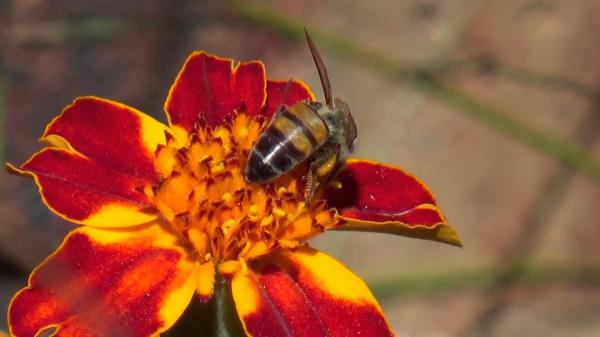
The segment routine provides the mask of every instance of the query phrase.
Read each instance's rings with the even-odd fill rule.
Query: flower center
[[[252,119],[240,112],[230,123],[214,128],[200,126],[186,136],[184,140],[169,136],[166,145],[157,147],[155,165],[162,177],[161,182],[153,186],[146,186],[145,193],[153,202],[167,224],[184,238],[185,245],[203,262],[211,261],[218,262],[242,258],[248,260],[268,253],[278,247],[294,247],[310,237],[338,224],[335,212],[327,208],[325,202],[317,198],[308,205],[304,203],[302,175],[296,171],[269,183],[260,184],[248,183],[244,177],[246,160],[253,144],[267,124],[263,119]]]

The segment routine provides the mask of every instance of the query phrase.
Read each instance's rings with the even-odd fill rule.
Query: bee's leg
[[[315,158],[311,163],[305,179],[306,182],[304,194],[304,198],[306,203],[310,202],[320,184],[328,180],[335,172],[338,167],[338,159],[340,155],[340,145],[333,143],[327,143],[316,152]]]
[[[311,164],[309,168],[307,175],[305,176],[305,180],[304,199],[306,204],[310,204],[309,203],[313,196],[317,186],[317,179],[314,173],[314,171]]]

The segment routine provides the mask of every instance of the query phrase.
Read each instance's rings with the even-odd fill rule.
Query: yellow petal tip
[[[436,237],[439,241],[458,247],[463,248],[463,244],[458,234],[454,228],[449,225],[445,224],[440,226],[437,232]]]
[[[11,174],[19,176],[32,178],[32,174],[26,171],[21,169],[13,164],[8,162],[6,163],[5,164],[5,171],[10,174]]]

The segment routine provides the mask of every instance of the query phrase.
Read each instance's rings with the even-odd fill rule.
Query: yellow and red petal
[[[157,217],[154,213],[146,212],[152,206],[143,192],[143,187],[150,182],[147,178],[129,174],[93,160],[71,150],[58,148],[46,148],[37,153],[19,168],[10,167],[21,174],[32,176],[37,184],[45,204],[56,213],[67,220],[77,223],[100,227],[125,227],[149,222]]]
[[[417,178],[398,168],[366,160],[351,159],[347,161],[344,169],[336,176],[336,180],[340,182],[340,186],[330,188],[324,193],[329,205],[336,208],[341,218],[347,222],[336,229],[382,232],[440,241],[459,246],[462,245],[456,232],[447,222],[438,208],[434,197],[424,184]]]
[[[157,180],[159,175],[155,172],[153,155],[158,145],[165,143],[165,132],[166,126],[141,112],[131,107],[112,101],[96,97],[80,97],[64,109],[62,113],[51,122],[47,127],[42,138],[54,146],[72,148],[95,162],[109,166],[116,170],[151,180]]]
[[[281,105],[289,106],[302,101],[314,101],[315,97],[311,90],[304,82],[296,80],[282,81],[278,81],[268,80],[266,89],[267,91],[267,99],[265,109],[265,116],[270,119]]]
[[[333,337],[370,336],[393,336],[379,305],[366,285],[362,280],[333,258],[307,247],[302,247],[293,252],[282,249],[270,256],[265,261],[250,268],[242,268],[234,276],[232,283],[232,292],[238,315],[247,334],[254,337],[271,336],[329,336]]]
[[[183,312],[193,295],[196,284],[194,277],[194,263],[186,258],[186,253],[174,243],[177,238],[156,224],[129,231],[123,230],[119,231],[82,227],[70,233],[58,250],[37,268],[30,277],[28,287],[18,292],[12,300],[8,314],[10,333],[16,337],[32,337],[47,329],[57,329],[56,336],[127,336],[131,337],[154,336],[170,327]]]
[[[194,129],[200,118],[211,126],[221,125],[235,110],[244,110],[250,117],[260,114],[266,98],[266,78],[264,66],[261,62],[253,61],[239,64],[234,67],[231,59],[222,58],[203,52],[196,52],[189,56],[171,88],[165,104],[165,108],[171,127],[180,128],[188,132]]]

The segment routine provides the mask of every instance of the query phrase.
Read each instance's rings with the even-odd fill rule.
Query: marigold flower
[[[421,182],[401,169],[364,160],[350,159],[332,184],[322,187],[308,205],[303,198],[303,167],[271,183],[249,184],[243,177],[248,152],[278,107],[315,98],[307,86],[299,81],[267,81],[263,64],[255,61],[240,64],[199,51],[188,58],[171,88],[165,106],[169,125],[163,124],[137,110],[114,101],[93,97],[79,97],[48,125],[41,139],[50,144],[19,167],[8,165],[11,171],[34,178],[45,204],[59,216],[81,226],[71,232],[57,250],[32,272],[28,286],[15,295],[9,309],[10,334],[20,337],[36,336],[45,329],[56,329],[56,336],[156,336],[172,327],[195,295],[204,302],[214,295],[216,274],[220,273],[228,282],[240,322],[248,336],[392,336],[380,307],[363,281],[334,259],[306,245],[306,240],[331,229],[385,232],[461,245],[457,236],[438,209],[432,195]]]

